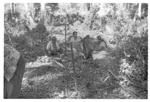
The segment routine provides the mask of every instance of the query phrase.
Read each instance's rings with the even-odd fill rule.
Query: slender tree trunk
[[[87,10],[90,11],[91,5],[90,3],[87,3]]]
[[[75,66],[74,57],[73,46],[71,42],[71,48],[72,60],[73,70],[75,74]]]
[[[138,12],[138,16],[141,17],[141,3],[139,3]]]
[[[77,81],[76,77],[75,64],[74,57],[73,46],[71,42],[71,47],[72,59],[73,70],[74,76],[75,89],[76,93],[78,91],[77,88]]]
[[[16,4],[12,3],[12,16],[14,14],[15,10],[15,5]]]
[[[67,26],[66,28],[67,24],[66,26],[67,20],[67,15],[65,18],[65,54],[66,56],[67,47],[66,46],[67,42],[66,39],[67,41],[66,35],[67,37]]]
[[[9,34],[7,34],[9,41],[12,47],[13,46],[14,47],[13,43],[12,42],[11,38]]]

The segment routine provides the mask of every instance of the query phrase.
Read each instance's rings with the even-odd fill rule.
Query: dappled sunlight
[[[4,55],[5,70],[8,65],[9,67],[7,72],[5,83],[4,82],[6,96],[7,98],[14,97],[25,99],[39,99],[43,98],[66,99],[147,99],[148,95],[148,89],[147,85],[148,79],[148,3],[6,3],[4,6],[4,43],[15,49],[15,50],[19,56],[14,58],[14,60],[7,60],[16,54],[14,53],[7,53],[8,49],[4,48]],[[20,88],[15,84],[22,84]],[[15,95],[14,93],[17,87],[18,88]],[[11,76],[8,81],[7,76]],[[25,64],[25,67],[20,66]],[[17,78],[21,78],[18,81]],[[20,60],[20,55],[22,59]],[[20,68],[25,68],[24,70]]]

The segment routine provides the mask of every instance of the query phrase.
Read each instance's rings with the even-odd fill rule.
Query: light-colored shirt
[[[69,39],[69,43],[72,43],[73,48],[77,48],[75,49],[79,50],[81,46],[81,42],[79,41],[81,41],[81,37],[76,36],[78,37],[75,39],[72,35]]]
[[[97,52],[98,51],[102,50],[102,49],[107,47],[106,43],[104,42],[106,41],[102,41],[100,42],[96,42],[94,48]]]
[[[47,50],[50,51],[56,51],[60,49],[60,47],[57,41],[54,45],[51,40],[50,42],[49,40],[49,43],[47,45]]]
[[[72,35],[69,39],[69,42],[71,42],[75,43],[81,41],[81,38],[77,36],[76,40]]]

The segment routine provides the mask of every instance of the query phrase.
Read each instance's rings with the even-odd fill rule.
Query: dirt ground
[[[117,64],[113,58],[106,54],[106,52],[101,52],[100,55],[101,53],[100,59],[96,59],[92,62],[92,72],[94,76],[88,78],[87,75],[89,74],[84,72],[87,70],[91,70],[91,69],[86,68],[85,70],[82,70],[81,74],[78,75],[77,82],[77,91],[75,88],[73,73],[70,71],[66,73],[64,68],[44,65],[46,66],[40,66],[40,63],[38,67],[33,67],[33,63],[29,65],[25,72],[23,79],[21,91],[20,98],[55,98],[59,99],[68,98],[75,98],[82,99],[86,98],[105,99],[123,98],[127,98],[126,97],[120,94],[120,88],[118,85],[117,81],[114,79],[109,75],[108,74],[108,70],[112,70],[116,75],[117,70],[118,70],[116,66]],[[92,80],[93,80],[91,85],[87,89],[87,80],[85,79]],[[89,63],[88,61],[85,65],[86,65],[90,64]],[[95,79],[90,79],[90,78],[94,78]],[[38,63],[40,62],[35,62]],[[77,64],[76,67],[78,66]]]

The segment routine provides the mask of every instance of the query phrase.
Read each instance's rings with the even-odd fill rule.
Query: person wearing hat
[[[98,50],[101,50],[107,48],[107,44],[105,40],[99,35],[97,37],[97,43],[96,44],[98,48]]]
[[[56,37],[54,36],[50,39],[52,40],[48,42],[46,49],[49,56],[57,56],[61,51],[61,49],[58,42]]]

